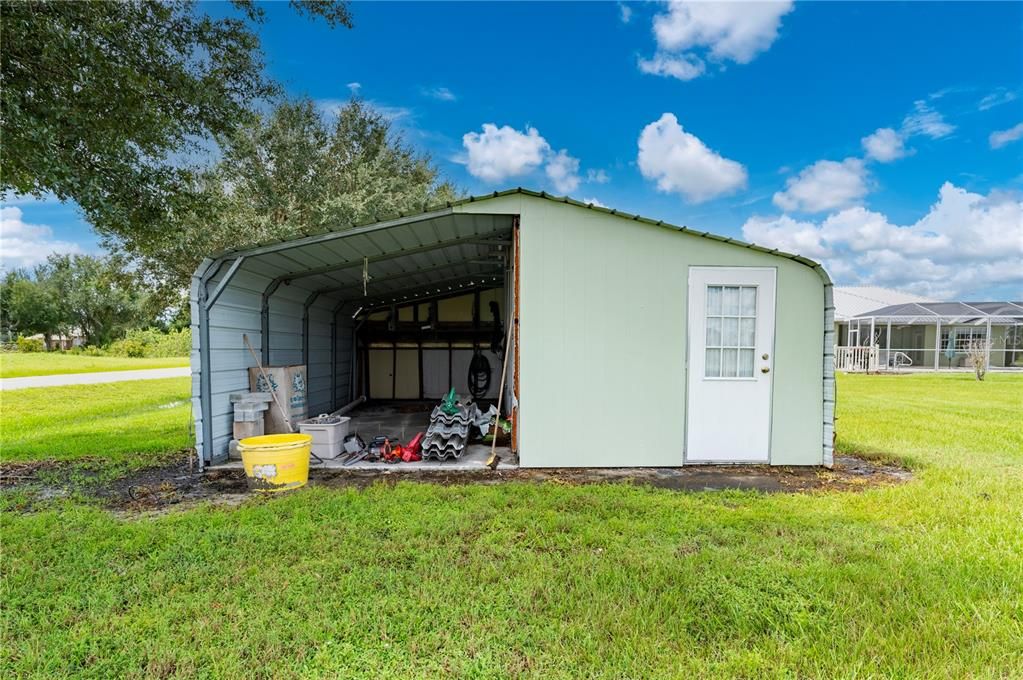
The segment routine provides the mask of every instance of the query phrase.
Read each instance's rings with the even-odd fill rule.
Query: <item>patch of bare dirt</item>
[[[498,484],[512,482],[579,484],[624,483],[678,491],[751,490],[768,493],[800,493],[830,491],[857,491],[878,486],[897,484],[910,480],[912,474],[906,469],[853,457],[838,457],[832,469],[793,466],[777,467],[756,465],[694,466],[678,468],[541,469],[432,471],[391,468],[384,470],[311,469],[309,485],[331,488],[363,488],[373,484],[393,484],[403,481],[448,485],[471,484]],[[203,502],[233,505],[253,497],[242,470],[217,470],[202,474],[195,471],[190,455],[166,464],[132,472],[117,479],[81,485],[81,470],[59,463],[37,463],[0,466],[0,485],[7,489],[25,489],[42,499],[68,495],[71,489],[92,498],[109,509],[130,515],[158,513]]]

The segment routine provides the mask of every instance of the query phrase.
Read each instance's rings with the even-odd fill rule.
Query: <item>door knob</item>
[[[765,366],[761,368],[761,372],[765,374],[770,372],[770,368]]]

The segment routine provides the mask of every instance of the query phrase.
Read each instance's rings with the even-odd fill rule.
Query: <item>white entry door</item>
[[[688,326],[689,332],[687,442],[685,456],[687,462],[769,462],[775,319],[775,294],[776,270],[769,268],[737,267],[691,267],[689,273]]]

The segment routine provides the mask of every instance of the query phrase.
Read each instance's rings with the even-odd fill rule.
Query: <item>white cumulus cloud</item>
[[[589,169],[587,172],[587,176],[586,181],[590,183],[603,184],[610,182],[610,178],[606,171],[602,169]]]
[[[564,194],[568,194],[574,191],[579,185],[581,181],[579,174],[579,159],[570,156],[566,150],[562,149],[548,159],[545,169],[546,174],[557,191]]]
[[[752,216],[743,227],[744,238],[753,242],[821,260],[839,283],[879,285],[907,290],[937,298],[951,299],[981,295],[988,289],[1009,289],[1023,285],[1023,203],[1018,195],[996,192],[985,195],[970,192],[946,182],[940,189],[937,201],[924,217],[909,225],[895,225],[883,214],[860,207],[850,207],[830,215],[821,221],[797,221],[786,215],[774,217]]]
[[[82,253],[81,247],[76,243],[53,239],[53,229],[46,225],[27,223],[23,221],[23,211],[18,206],[2,206],[0,210],[0,269],[7,271],[17,268],[33,266],[44,262],[51,253]]]
[[[535,127],[526,127],[523,132],[507,125],[499,127],[492,123],[485,123],[481,132],[468,132],[463,137],[464,155],[454,160],[466,165],[470,174],[489,183],[498,183],[511,178],[525,176],[543,167],[548,182],[559,193],[568,194],[576,190],[583,181],[580,171],[580,160],[569,153],[567,149],[555,151]],[[587,174],[587,181],[606,182],[608,178],[603,170],[596,171],[590,170]]]
[[[659,191],[679,193],[692,203],[697,203],[734,192],[747,186],[747,171],[741,163],[725,158],[705,145],[699,138],[683,129],[674,114],[665,113],[657,120],[647,125],[640,134],[638,145],[638,165],[643,177],[655,181]]]
[[[864,149],[868,158],[884,163],[894,161],[907,155],[907,151],[904,146],[904,138],[900,133],[891,128],[879,128],[875,132],[861,140]]]
[[[503,181],[509,178],[528,174],[540,166],[550,151],[550,145],[539,133],[536,128],[528,127],[523,133],[508,125],[499,128],[495,124],[487,123],[482,126],[482,132],[468,132],[463,137],[463,145],[467,153],[467,166],[470,174],[485,181],[495,183]]]
[[[1022,122],[1008,129],[994,132],[990,134],[989,141],[991,148],[996,149],[1023,138],[1023,122]]]
[[[862,159],[854,158],[847,158],[842,161],[821,160],[802,170],[798,175],[787,180],[785,189],[774,194],[773,203],[784,211],[821,212],[851,205],[863,198],[868,192],[869,174]]]
[[[656,15],[653,21],[653,30],[659,53],[651,60],[641,60],[640,68],[645,72],[688,80],[702,74],[704,59],[719,63],[730,61],[742,64],[748,63],[765,50],[777,39],[782,17],[794,9],[791,1],[711,2],[676,0],[668,3],[665,11]]]

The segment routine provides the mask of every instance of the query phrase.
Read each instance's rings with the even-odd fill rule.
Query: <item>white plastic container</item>
[[[313,439],[311,453],[322,459],[335,459],[342,453],[343,440],[348,434],[350,417],[340,416],[331,416],[327,414],[322,414],[318,417],[299,421],[299,431],[303,434],[311,435]]]

